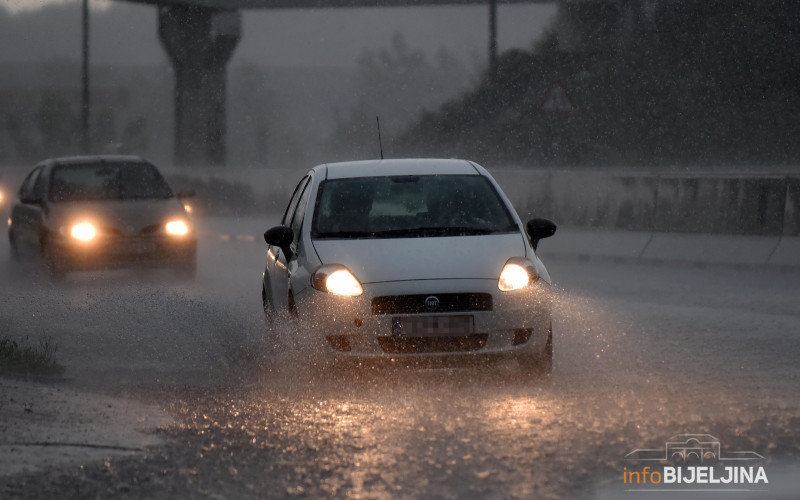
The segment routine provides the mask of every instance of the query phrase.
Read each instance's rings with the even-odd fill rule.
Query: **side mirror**
[[[39,205],[43,202],[42,201],[41,199],[33,195],[21,195],[20,197],[20,201],[25,204],[35,204]]]
[[[553,236],[556,232],[557,226],[553,221],[546,219],[536,218],[527,222],[526,227],[531,243],[535,251],[537,249],[539,240]]]
[[[283,252],[288,261],[293,255],[290,246],[294,239],[294,235],[293,231],[290,227],[282,226],[277,226],[265,231],[264,236],[265,242],[269,245],[279,247]]]
[[[196,192],[191,189],[187,189],[189,190],[182,190],[177,192],[176,195],[177,199],[193,198],[196,196]]]

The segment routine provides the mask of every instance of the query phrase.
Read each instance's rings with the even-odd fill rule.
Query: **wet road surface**
[[[275,220],[202,219],[200,266],[196,282],[179,282],[167,270],[147,273],[120,271],[71,276],[65,284],[52,286],[32,269],[2,271],[0,322],[11,335],[35,337],[44,333],[56,341],[71,384],[113,395],[124,395],[161,406],[174,420],[157,431],[165,443],[137,455],[0,478],[0,496],[15,498],[109,497],[256,498],[308,497],[397,498],[550,498],[602,496],[621,477],[626,454],[638,448],[657,448],[675,434],[708,433],[732,450],[755,450],[766,458],[766,469],[798,465],[800,446],[800,367],[800,273],[792,271],[661,265],[556,259],[546,262],[559,291],[554,328],[554,373],[548,380],[522,380],[514,364],[435,368],[381,367],[316,370],[288,348],[264,348],[259,289],[265,249],[257,235]],[[764,498],[800,491],[798,479],[775,475]]]

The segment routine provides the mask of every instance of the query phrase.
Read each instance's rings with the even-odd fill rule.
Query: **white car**
[[[532,219],[525,226],[496,182],[483,167],[465,160],[404,159],[348,162],[319,165],[308,172],[297,185],[280,225],[265,232],[268,249],[262,289],[263,305],[269,328],[274,329],[276,318],[288,318],[299,328],[289,329],[327,358],[394,359],[409,357],[515,357],[522,369],[536,375],[550,373],[552,365],[551,288],[548,272],[534,251],[539,240],[555,234],[556,224],[546,219]]]

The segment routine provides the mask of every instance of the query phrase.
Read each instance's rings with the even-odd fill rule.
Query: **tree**
[[[415,120],[427,109],[432,109],[467,87],[473,78],[473,74],[453,55],[443,48],[439,49],[431,63],[421,50],[411,48],[402,35],[396,33],[389,48],[365,51],[359,60],[355,82],[356,101],[348,111],[335,110],[335,129],[328,143],[332,154],[343,159],[376,158],[378,150],[376,124],[376,116],[380,117],[383,131],[384,147],[390,155],[392,151],[392,145],[402,129]]]

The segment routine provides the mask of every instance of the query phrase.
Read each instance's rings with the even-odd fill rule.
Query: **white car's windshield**
[[[476,175],[427,175],[423,176],[387,176],[325,180],[320,186],[312,224],[312,239],[377,238],[445,236],[476,235],[518,231],[517,226],[496,190],[486,178]]]
[[[56,202],[75,201],[163,198],[168,198],[173,195],[172,190],[155,167],[147,163],[103,164],[91,163],[89,164],[65,165],[55,167],[52,172],[50,188],[50,200]]]

